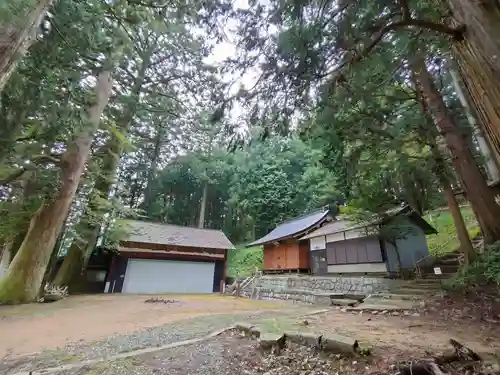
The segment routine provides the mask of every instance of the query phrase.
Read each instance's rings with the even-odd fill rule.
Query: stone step
[[[391,289],[390,292],[392,294],[408,295],[425,296],[433,296],[437,294],[438,294],[439,290],[419,289],[394,288],[396,289]]]
[[[442,286],[440,282],[426,283],[422,283],[424,282],[420,283],[403,283],[399,285],[396,286],[396,288],[413,289],[421,290],[425,289],[432,290],[439,290],[443,287]]]
[[[415,279],[413,280],[406,280],[393,284],[396,285],[416,285],[431,286],[441,285],[442,282],[441,279]]]
[[[460,255],[460,253],[456,252],[449,252],[451,253],[444,254],[436,258],[436,261],[451,259],[458,259],[458,258]]]
[[[331,304],[334,306],[354,306],[359,304],[359,302],[358,300],[346,299],[347,298],[336,299],[332,298],[331,300]]]
[[[329,293],[330,298],[335,299],[346,299],[360,301],[364,300],[366,298],[366,294],[360,294],[362,293],[357,294],[353,293]]]
[[[451,257],[449,258],[445,258],[437,259],[434,263],[435,266],[441,265],[445,266],[446,265],[450,265],[459,266],[460,264],[459,258],[457,257]]]
[[[434,266],[422,267],[421,270],[422,273],[430,274],[435,275],[434,270],[435,267],[439,267],[441,270],[442,274],[449,273],[456,273],[459,267],[456,265],[436,265]]]
[[[398,300],[413,301],[422,300],[422,295],[406,294],[382,293],[378,293],[380,294],[375,294],[371,295],[363,301],[365,302],[365,303],[370,300]]]
[[[443,282],[441,281],[446,280],[454,276],[456,274],[454,273],[444,273],[440,275],[430,274],[424,274],[422,279],[420,280],[431,281],[438,281]]]

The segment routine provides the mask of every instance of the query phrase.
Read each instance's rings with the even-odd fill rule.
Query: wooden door
[[[321,275],[322,274],[326,274],[328,270],[327,267],[326,253],[326,249],[322,249],[324,250],[319,250],[311,251],[311,255],[312,273]]]

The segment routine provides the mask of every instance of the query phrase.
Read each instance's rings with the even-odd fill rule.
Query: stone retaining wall
[[[242,295],[250,298],[259,299],[277,299],[292,300],[300,302],[311,303],[329,304],[330,299],[329,294],[356,294],[365,295],[382,292],[387,292],[393,280],[387,279],[381,277],[359,276],[313,276],[291,275],[265,275],[258,278],[241,290]]]

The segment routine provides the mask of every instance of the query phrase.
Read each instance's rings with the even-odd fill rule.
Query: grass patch
[[[260,246],[245,248],[244,245],[239,245],[234,249],[229,251],[228,258],[228,276],[232,277],[243,276],[248,276],[252,274],[257,267],[260,270],[263,266],[263,248]]]
[[[282,333],[287,331],[290,332],[310,332],[311,330],[309,326],[306,326],[300,323],[298,317],[281,317],[277,318],[265,319],[258,323],[258,327],[262,329],[263,331],[271,333]]]
[[[427,240],[430,253],[434,255],[441,255],[456,250],[459,246],[459,242],[457,238],[452,216],[447,210],[442,211],[435,211],[427,214],[423,217],[437,230],[437,234],[427,236]],[[471,238],[475,237],[479,232],[479,226],[472,210],[470,206],[463,206],[461,210],[468,231]]]

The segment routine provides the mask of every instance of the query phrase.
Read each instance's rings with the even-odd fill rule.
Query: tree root
[[[474,373],[481,373],[484,371],[473,371],[479,367],[485,367],[489,366],[491,371],[487,373],[500,374],[500,366],[497,364],[486,364],[481,357],[474,351],[453,339],[449,340],[453,348],[453,352],[444,354],[427,359],[423,359],[412,363],[396,366],[397,375],[445,375],[469,372]]]

